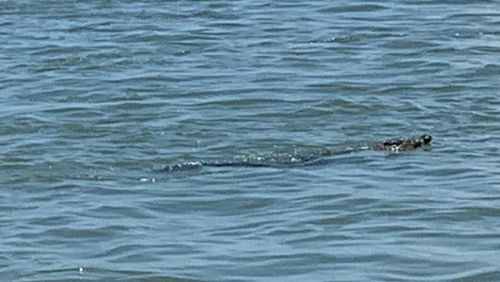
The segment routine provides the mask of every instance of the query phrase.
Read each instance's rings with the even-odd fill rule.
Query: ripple
[[[1,232],[0,276],[6,280],[45,281],[87,280],[172,281],[210,280],[223,281],[274,280],[328,281],[498,280],[498,209],[499,111],[498,84],[497,8],[494,1],[429,1],[335,3],[327,5],[320,1],[296,2],[207,1],[143,2],[120,1],[52,2],[0,1],[0,82],[2,110],[0,114],[0,220]],[[424,132],[434,135],[433,145],[427,150],[393,153],[366,150],[368,143],[388,138],[418,135]],[[200,163],[215,164],[200,169]],[[180,170],[165,174],[165,169]]]
[[[380,11],[386,9],[386,7],[382,5],[372,4],[362,4],[358,5],[338,5],[338,6],[321,9],[319,12],[324,13],[350,13],[369,12],[375,12]]]

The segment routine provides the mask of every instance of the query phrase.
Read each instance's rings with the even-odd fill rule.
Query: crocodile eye
[[[432,141],[432,137],[430,135],[426,134],[425,134],[421,136],[421,140],[422,139],[424,144],[427,144],[431,142]]]

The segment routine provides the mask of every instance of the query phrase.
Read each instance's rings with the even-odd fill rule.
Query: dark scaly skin
[[[217,167],[273,167],[296,166],[304,166],[328,163],[328,161],[325,157],[350,153],[356,151],[367,149],[366,146],[358,149],[351,148],[341,151],[337,151],[327,150],[319,152],[314,152],[305,156],[297,156],[290,159],[284,160],[273,158],[264,158],[256,160],[248,159],[231,159],[211,162],[205,161],[197,161],[175,164],[165,168],[166,171],[177,171],[200,168],[204,166]],[[391,139],[386,141],[374,143],[371,147],[374,150],[381,150],[397,152],[417,149],[431,143],[432,139],[430,135],[425,134],[419,137],[404,139]]]
[[[396,151],[394,152],[413,150],[424,146],[431,143],[432,138],[429,134],[425,134],[417,138],[401,139],[394,139],[382,142],[376,143],[372,146],[373,149],[377,150],[381,150]]]

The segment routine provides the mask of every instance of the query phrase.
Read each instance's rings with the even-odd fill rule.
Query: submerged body
[[[423,136],[404,139],[392,139],[381,142],[377,142],[368,147],[360,147],[357,149],[350,147],[341,151],[325,150],[314,152],[304,156],[272,157],[267,157],[231,159],[226,159],[218,161],[195,161],[176,164],[168,166],[164,169],[167,171],[176,171],[200,168],[204,166],[215,167],[272,167],[295,166],[307,166],[328,163],[326,157],[345,154],[368,149],[389,151],[394,152],[407,151],[417,149],[425,146],[431,143],[432,139],[430,135],[424,134]]]

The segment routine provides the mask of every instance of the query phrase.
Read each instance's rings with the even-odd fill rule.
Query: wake
[[[253,155],[213,161],[189,161],[166,166],[163,171],[171,172],[200,169],[204,167],[288,167],[307,166],[322,165],[330,162],[329,157],[348,154],[355,152],[370,149],[366,146],[359,146],[358,148],[348,147],[342,150],[335,150],[325,149],[304,155],[294,154],[275,154],[271,156],[257,156]]]

